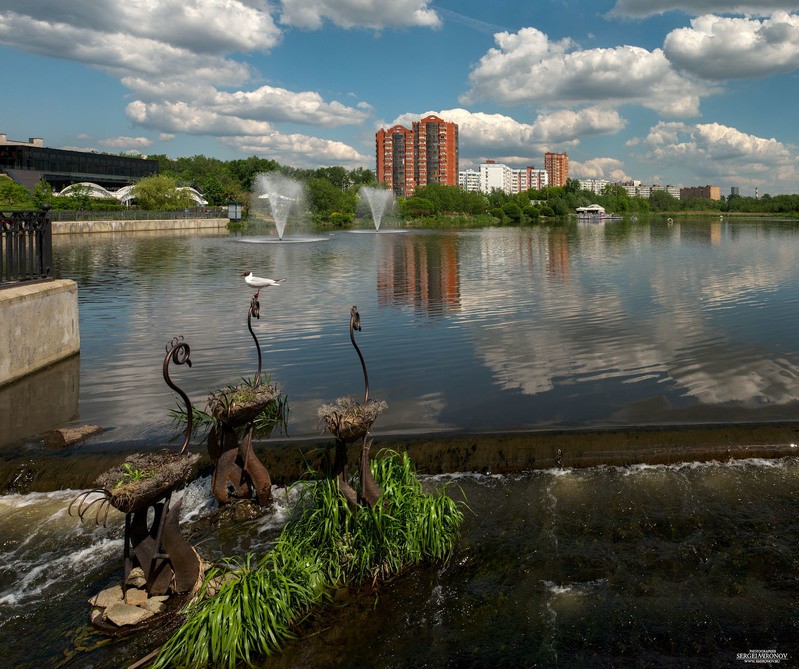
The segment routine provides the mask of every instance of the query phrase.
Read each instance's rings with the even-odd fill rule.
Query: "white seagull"
[[[240,274],[245,277],[245,281],[248,285],[257,289],[255,296],[257,298],[262,288],[266,288],[272,286],[277,286],[286,279],[275,279],[265,278],[254,276],[251,271]]]

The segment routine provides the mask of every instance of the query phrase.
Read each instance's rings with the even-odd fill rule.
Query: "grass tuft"
[[[281,645],[293,636],[293,628],[312,607],[325,603],[334,587],[346,583],[358,584],[386,579],[417,563],[446,560],[452,552],[464,517],[459,504],[446,495],[446,487],[435,493],[424,492],[408,454],[387,452],[372,462],[372,472],[384,495],[374,508],[363,507],[350,511],[334,480],[324,479],[305,484],[294,514],[269,552],[261,557],[228,558],[207,573],[200,596],[188,607],[186,621],[161,650],[152,667],[222,667],[251,666],[260,659],[280,651]]]

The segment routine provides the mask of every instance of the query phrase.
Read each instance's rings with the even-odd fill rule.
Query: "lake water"
[[[156,440],[173,433],[168,413],[176,398],[160,378],[166,342],[181,334],[192,348],[193,368],[178,368],[172,375],[201,409],[209,392],[255,372],[258,358],[245,321],[252,291],[243,283],[242,272],[287,280],[261,293],[261,319],[252,321],[263,350],[265,370],[289,400],[291,437],[318,435],[317,407],[338,397],[363,394],[363,375],[348,333],[350,306],[358,306],[364,329],[355,336],[368,366],[371,397],[387,400],[388,408],[374,425],[375,434],[513,430],[548,427],[650,425],[794,420],[799,406],[799,346],[795,330],[799,284],[799,224],[786,222],[710,222],[690,219],[682,223],[616,223],[457,231],[337,232],[312,243],[265,243],[269,235],[102,235],[56,238],[54,254],[58,276],[78,282],[81,337],[79,406],[71,424],[94,423],[110,429],[105,440],[121,443]]]
[[[361,366],[348,338],[349,307],[357,304],[364,329],[355,335],[369,367],[370,395],[389,402],[373,428],[376,434],[467,432],[554,428],[795,421],[799,359],[795,322],[799,283],[799,223],[696,220],[670,224],[664,221],[456,231],[337,232],[312,242],[271,243],[266,229],[249,235],[101,235],[55,239],[57,274],[79,283],[81,346],[77,411],[68,424],[97,423],[110,429],[98,441],[124,450],[160,443],[174,433],[168,413],[176,401],[160,376],[165,343],[181,334],[192,347],[193,368],[177,367],[172,375],[201,409],[208,391],[254,373],[257,359],[245,320],[251,294],[240,273],[286,278],[285,283],[261,292],[261,319],[253,322],[264,352],[264,368],[289,399],[289,437],[318,436],[317,407],[342,395],[363,393]],[[787,654],[780,667],[799,664],[799,458],[647,466],[545,469],[514,475],[452,475],[423,478],[429,488],[451,483],[452,495],[469,503],[461,539],[449,564],[412,570],[374,593],[367,589],[312,617],[303,628],[304,639],[264,667],[743,667],[745,654],[762,649]],[[94,648],[100,638],[87,633],[88,598],[121,578],[122,515],[111,516],[107,528],[82,525],[65,512],[75,490],[0,496],[0,645],[8,667],[49,667],[73,651],[72,667],[123,667],[160,643],[142,635]],[[206,559],[264,549],[286,519],[292,500],[279,489],[277,510],[228,533],[214,530],[215,506],[206,480],[195,481],[185,491],[183,530]]]

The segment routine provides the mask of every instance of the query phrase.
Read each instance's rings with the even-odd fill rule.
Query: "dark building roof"
[[[86,152],[55,149],[28,145],[0,144],[0,169],[17,182],[32,190],[43,177],[56,190],[60,190],[72,184],[82,182],[92,182],[107,188],[115,189],[135,182],[141,178],[158,174],[158,161],[139,158]]]

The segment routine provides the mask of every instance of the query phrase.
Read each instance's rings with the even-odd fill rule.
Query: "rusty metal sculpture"
[[[163,375],[165,382],[183,398],[189,419],[180,453],[168,452],[131,455],[123,464],[104,473],[95,481],[98,487],[77,496],[70,505],[69,513],[77,503],[77,516],[84,521],[93,508],[97,524],[102,514],[104,524],[111,506],[125,513],[124,564],[123,590],[133,567],[141,567],[146,581],[146,591],[149,596],[188,592],[197,584],[201,568],[199,556],[183,537],[178,527],[182,498],[172,504],[172,494],[176,486],[187,479],[200,455],[187,453],[192,430],[192,405],[186,393],[171,381],[168,368],[170,362],[191,366],[189,345],[175,337],[168,346],[163,365]]]
[[[223,505],[255,496],[257,503],[262,506],[268,504],[271,498],[271,478],[268,471],[255,454],[252,445],[255,419],[272,403],[277,401],[278,391],[271,385],[261,385],[262,357],[259,341],[252,327],[252,318],[260,319],[260,305],[257,293],[252,296],[248,310],[247,325],[255,344],[258,358],[258,367],[252,384],[242,384],[225,388],[210,395],[207,405],[214,422],[208,436],[208,453],[214,465],[212,477],[212,491],[219,504]],[[243,435],[241,440],[237,431],[241,431]]]
[[[339,398],[334,405],[323,405],[319,410],[320,418],[325,421],[326,429],[335,436],[335,455],[330,474],[337,479],[338,486],[351,508],[355,508],[360,502],[374,508],[381,495],[381,491],[371,472],[370,455],[372,440],[369,436],[369,429],[379,414],[386,406],[385,402],[369,400],[369,385],[367,369],[363,356],[355,340],[354,331],[361,331],[361,321],[357,306],[352,306],[350,313],[349,330],[351,342],[357,353],[362,367],[365,387],[364,400],[360,403],[349,397]],[[359,462],[361,489],[359,496],[348,482],[348,463],[347,444],[362,440],[361,452]]]

